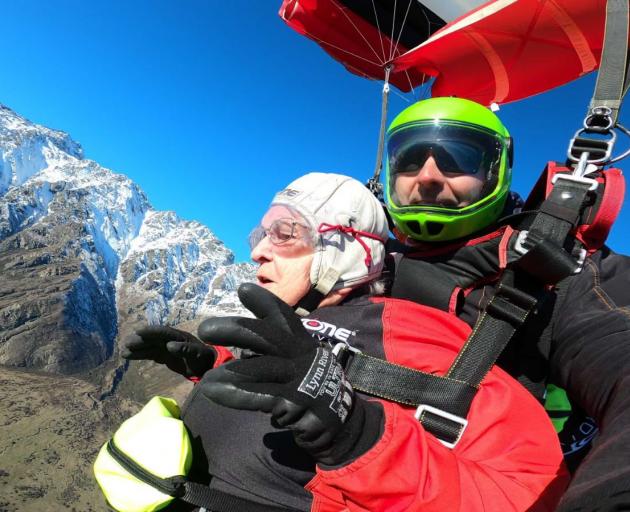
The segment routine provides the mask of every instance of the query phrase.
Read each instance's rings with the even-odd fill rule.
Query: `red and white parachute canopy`
[[[373,79],[384,80],[386,66],[391,65],[390,83],[406,93],[432,76],[436,78],[431,90],[434,96],[457,96],[471,99],[487,105],[518,100],[566,83],[598,68],[602,50],[607,0],[462,0],[455,2],[439,0],[285,0],[278,12],[285,22],[295,30],[317,42],[321,47],[353,73]]]

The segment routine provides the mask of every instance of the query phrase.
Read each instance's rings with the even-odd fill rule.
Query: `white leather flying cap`
[[[367,282],[379,277],[383,268],[385,256],[385,243],[389,232],[387,220],[381,204],[363,184],[352,178],[343,175],[327,173],[309,173],[290,183],[286,188],[275,195],[271,206],[281,205],[296,211],[312,226],[316,237],[315,254],[310,273],[311,282],[314,288],[325,295],[332,290]]]

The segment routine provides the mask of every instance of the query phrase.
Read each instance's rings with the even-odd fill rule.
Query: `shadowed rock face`
[[[47,224],[38,224],[0,241],[0,364],[66,374],[84,371],[103,363],[113,352],[116,329],[115,295],[113,286],[106,281],[97,282],[85,264],[81,239],[84,234],[84,227],[78,222],[58,223],[52,216]]]

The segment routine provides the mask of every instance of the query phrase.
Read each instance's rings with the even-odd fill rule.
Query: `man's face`
[[[433,156],[429,156],[420,168],[404,172],[398,172],[395,176],[394,188],[396,197],[396,203],[401,206],[416,205],[436,205],[451,208],[460,208],[470,205],[479,199],[485,180],[485,173],[469,174],[445,173],[440,170]]]
[[[257,272],[257,283],[270,291],[292,307],[307,293],[311,286],[310,271],[314,256],[314,250],[310,230],[302,218],[287,208],[280,206],[273,206],[267,211],[260,224],[264,230],[274,229],[274,233],[265,235],[252,250],[251,257],[259,266]],[[274,243],[274,237],[278,242],[278,238],[282,239],[281,243]]]

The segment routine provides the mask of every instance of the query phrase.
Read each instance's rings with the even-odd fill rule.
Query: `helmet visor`
[[[394,179],[397,174],[418,172],[429,157],[434,157],[437,166],[442,173],[458,175],[465,174],[482,176],[491,174],[500,161],[504,141],[495,132],[454,124],[442,124],[433,122],[429,124],[419,124],[406,127],[390,136],[387,146],[390,178]]]

